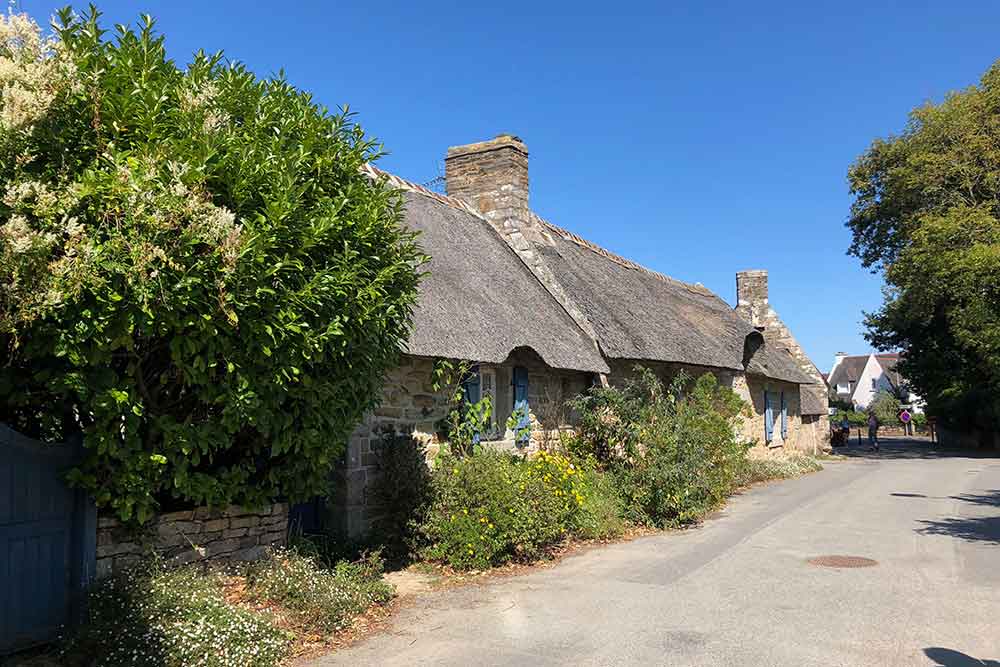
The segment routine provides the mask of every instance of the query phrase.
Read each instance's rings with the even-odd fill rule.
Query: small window
[[[876,390],[877,388],[877,378],[872,378],[871,382],[871,386],[872,390]]]
[[[840,394],[845,394],[849,393],[849,389],[848,385],[844,384],[838,384],[837,387],[837,393]]]

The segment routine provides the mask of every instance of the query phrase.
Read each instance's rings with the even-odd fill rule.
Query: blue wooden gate
[[[0,424],[0,655],[53,639],[64,625],[70,623],[81,610],[84,589],[93,578],[96,549],[96,511],[83,493],[69,489],[63,481],[63,475],[79,456],[80,444],[45,444],[30,439]]]

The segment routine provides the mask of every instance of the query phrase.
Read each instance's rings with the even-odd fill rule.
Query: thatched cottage
[[[517,404],[530,407],[535,442],[573,424],[564,401],[595,384],[617,383],[641,363],[668,379],[682,369],[693,375],[711,371],[752,405],[754,417],[745,422],[745,436],[758,441],[761,452],[792,448],[814,451],[825,442],[819,415],[826,413],[825,395],[812,392],[818,372],[767,303],[766,272],[738,273],[739,304],[735,310],[706,288],[678,281],[624,259],[538,217],[528,206],[528,151],[519,138],[504,134],[492,140],[448,149],[445,165],[447,197],[372,168],[372,178],[383,178],[404,193],[406,225],[421,232],[421,245],[431,258],[414,315],[413,331],[403,363],[387,376],[381,404],[351,436],[333,512],[349,535],[364,534],[371,518],[366,490],[376,470],[376,437],[387,428],[433,442],[436,422],[444,415],[445,398],[431,388],[431,371],[436,358],[463,359],[476,364],[466,389],[471,397],[491,396],[495,408],[494,425],[486,437],[502,446],[515,446],[504,424]]]

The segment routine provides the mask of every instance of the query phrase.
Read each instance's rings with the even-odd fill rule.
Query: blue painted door
[[[63,481],[63,475],[79,453],[79,446],[64,444],[48,445],[31,440],[0,424],[0,655],[55,638],[61,627],[72,621],[82,597],[83,588],[92,580],[96,550],[96,512],[81,493],[68,488]]]

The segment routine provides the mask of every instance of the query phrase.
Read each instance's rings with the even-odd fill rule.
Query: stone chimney
[[[445,163],[446,189],[447,195],[462,199],[479,210],[496,226],[506,231],[518,228],[529,216],[528,150],[520,138],[507,134],[502,134],[491,140],[448,148]]]
[[[736,276],[737,286],[737,300],[736,311],[752,325],[760,330],[764,329],[769,310],[768,297],[768,272],[764,270],[746,270],[737,272]]]

